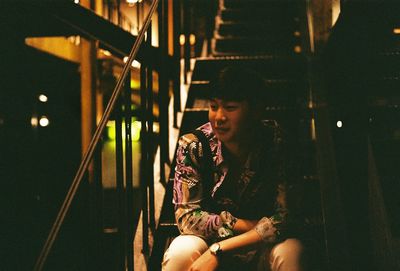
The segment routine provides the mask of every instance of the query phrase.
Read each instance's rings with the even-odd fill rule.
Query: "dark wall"
[[[5,242],[1,241],[0,270],[30,270],[36,258],[65,195],[80,161],[81,146],[80,139],[81,130],[80,125],[80,77],[77,65],[46,54],[25,46],[22,38],[13,37],[8,40],[4,39],[0,45],[1,54],[0,71],[1,76],[0,95],[0,171],[1,198],[5,201],[1,204],[1,217],[5,221],[4,225]],[[46,115],[50,121],[49,127],[32,127],[31,118],[35,115],[39,118]],[[46,94],[49,102],[43,103],[38,100],[38,94]]]
[[[397,50],[393,47],[395,36],[393,32],[400,5],[393,1],[342,1],[341,13],[323,54],[328,103],[329,104],[335,151],[339,182],[344,208],[345,221],[348,232],[350,260],[352,265],[348,270],[377,270],[374,264],[374,253],[370,236],[368,200],[368,157],[367,140],[371,133],[371,123],[375,117],[371,108],[375,94],[382,91],[383,70],[390,68],[388,63],[382,62],[380,57],[388,48]],[[340,128],[336,127],[336,123],[340,120],[344,125]]]

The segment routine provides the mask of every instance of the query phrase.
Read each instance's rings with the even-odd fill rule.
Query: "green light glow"
[[[132,79],[131,78],[130,85],[132,89],[140,89],[140,82],[138,80]]]
[[[135,119],[132,119],[131,128],[131,137],[132,141],[139,141],[140,139],[141,123]],[[113,141],[117,140],[116,139],[115,125],[115,121],[109,121],[106,128],[106,133],[108,140]],[[122,136],[124,142],[126,136],[125,133],[125,122],[123,122],[122,125]]]

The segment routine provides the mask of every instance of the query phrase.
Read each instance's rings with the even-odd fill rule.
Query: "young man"
[[[211,82],[211,95],[209,111],[209,122],[198,128],[205,136],[205,141],[192,133],[180,137],[177,153],[174,184],[174,199],[176,220],[181,234],[171,244],[164,256],[163,270],[167,271],[208,270],[302,270],[301,265],[302,244],[297,240],[289,237],[294,220],[287,208],[283,161],[280,146],[282,141],[277,127],[262,121],[262,113],[264,109],[265,89],[263,80],[253,72],[246,69],[228,67],[221,71],[218,77]],[[206,161],[211,161],[209,168],[205,167]],[[208,146],[211,153],[207,152]]]

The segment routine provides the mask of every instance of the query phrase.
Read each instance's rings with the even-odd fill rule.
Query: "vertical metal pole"
[[[140,29],[140,7],[138,2],[136,5],[136,14],[137,22],[136,20],[137,26],[136,24],[137,29],[137,33],[139,33]]]
[[[148,160],[147,158],[148,166],[147,164],[148,171],[147,175],[149,191],[149,222],[151,229],[155,229],[154,191],[154,163],[153,130],[153,84],[152,67],[149,65],[147,68],[147,114],[146,118],[148,125],[148,133],[147,150]],[[151,47],[152,37],[152,24],[150,24],[147,33],[147,43],[149,49]]]
[[[166,49],[166,44],[168,44],[166,41],[166,31],[164,19],[165,13],[165,0],[161,0],[159,6],[159,39],[161,51],[161,61],[159,75],[159,112],[160,134],[160,179],[162,183],[166,183],[165,170],[165,163],[169,161],[168,147],[169,141],[168,136],[169,132],[168,121],[168,100],[169,90],[167,73],[166,64],[166,59],[168,51]]]
[[[117,18],[118,26],[122,27],[122,20],[121,15],[120,4],[120,0],[117,0]]]
[[[181,32],[181,28],[180,25],[181,21],[180,16],[180,0],[174,0],[173,3],[173,61],[174,65],[173,70],[173,79],[174,111],[174,115],[173,124],[174,128],[178,128],[177,119],[177,113],[181,111],[181,93],[180,84],[181,86],[180,77],[180,49],[181,51],[179,40],[179,36]]]
[[[131,102],[131,88],[130,83],[131,79],[130,72],[129,72],[125,80],[124,90],[125,110],[125,159],[126,193],[126,212],[127,240],[127,249],[126,247],[127,255],[127,270],[133,271],[133,241],[134,237],[133,230],[133,180],[132,157],[132,145],[131,130],[132,117]]]
[[[92,206],[91,207],[93,224],[92,232],[90,233],[92,237],[91,243],[89,246],[92,251],[91,256],[89,263],[95,268],[100,268],[102,263],[102,262],[96,259],[103,256],[102,251],[102,246],[103,222],[103,201],[102,178],[102,144],[99,144],[95,152],[94,161],[94,178],[91,190],[92,198],[91,202]]]
[[[111,0],[107,0],[107,19],[110,21],[112,21],[112,5]]]
[[[141,164],[140,174],[142,195],[142,240],[143,242],[142,247],[142,251],[146,256],[149,251],[148,236],[148,171],[148,167],[147,169],[148,161],[148,148],[147,144],[148,140],[147,125],[147,112],[146,73],[146,66],[145,62],[142,62],[140,70],[140,84],[141,106],[141,115],[140,113],[141,121]]]
[[[190,70],[190,40],[191,22],[190,20],[192,8],[191,5],[190,0],[185,0],[183,1],[184,5],[184,33],[185,37],[184,52],[184,72],[185,70],[184,77],[184,83],[187,85],[188,81],[187,77]]]
[[[125,199],[123,173],[124,164],[123,157],[123,151],[122,128],[121,100],[119,97],[118,103],[115,109],[115,121],[116,143],[116,179],[118,202],[118,227],[119,247],[120,251],[119,252],[118,266],[119,270],[125,270],[126,248],[125,242],[126,238],[125,231],[126,233],[125,224]]]

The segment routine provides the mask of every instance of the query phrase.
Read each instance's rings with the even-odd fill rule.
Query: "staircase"
[[[213,55],[257,55],[286,54],[295,48],[300,49],[298,46],[300,39],[299,20],[299,7],[295,1],[281,1],[271,0],[267,1],[253,0],[248,1],[236,0],[221,0],[215,21],[216,25],[212,42],[212,47]]]
[[[319,183],[315,175],[315,168],[314,145],[311,133],[311,111],[308,107],[309,91],[307,76],[307,64],[306,59],[302,52],[302,36],[308,33],[301,33],[301,15],[306,12],[299,1],[249,0],[220,0],[215,23],[214,35],[211,42],[210,55],[197,58],[193,71],[188,96],[180,130],[180,134],[187,133],[208,121],[208,99],[209,91],[208,86],[210,78],[223,68],[227,66],[244,66],[258,72],[264,79],[268,88],[265,98],[267,105],[264,112],[264,119],[277,120],[286,134],[291,163],[290,178],[295,186],[304,196],[303,201],[300,203],[309,222],[312,221],[312,235],[319,235],[321,242],[324,238],[322,228],[319,189]],[[150,262],[150,270],[159,270],[163,254],[169,243],[178,233],[174,219],[172,200],[173,172],[171,172],[159,225],[155,238],[155,242]]]

